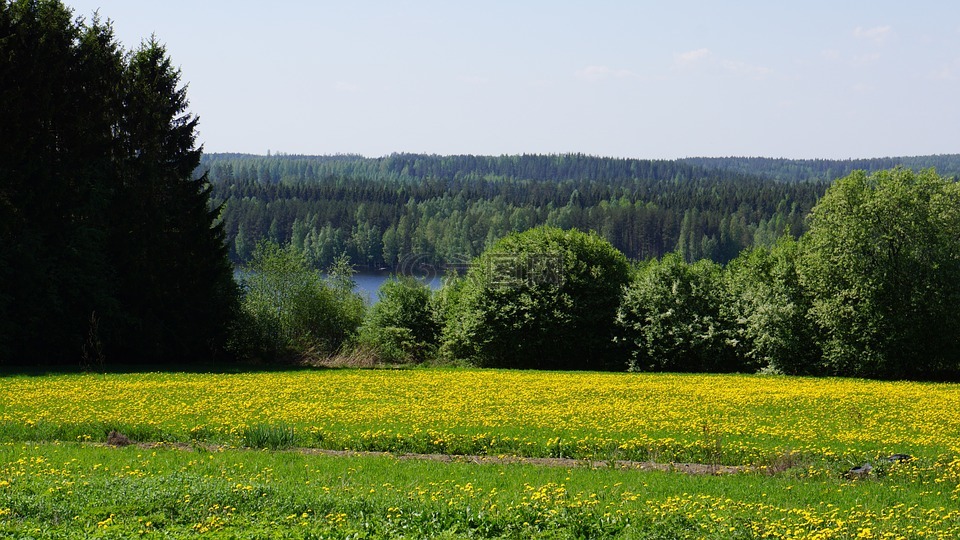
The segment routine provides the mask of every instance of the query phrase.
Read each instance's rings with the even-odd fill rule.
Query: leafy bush
[[[309,266],[301,253],[289,246],[285,247],[266,241],[257,245],[243,281],[245,293],[242,305],[241,325],[235,333],[235,341],[246,354],[275,359],[286,356],[327,355],[334,353],[355,333],[363,318],[364,308],[363,298],[354,292],[348,262],[341,260],[326,280]]]
[[[725,372],[753,369],[738,354],[733,322],[722,309],[728,299],[722,282],[722,267],[706,259],[688,265],[679,253],[672,253],[657,261],[650,261],[641,268],[625,291],[617,316],[617,323],[622,333],[618,338],[630,346],[630,369],[637,371]]]
[[[630,268],[625,256],[599,236],[572,230],[543,227],[504,237],[474,261],[466,277],[450,294],[457,302],[448,307],[443,340],[444,351],[453,357],[465,359],[479,366],[549,369],[623,369],[627,363],[613,343],[614,320],[622,287],[628,282]]]
[[[730,294],[726,307],[732,319],[737,321],[737,336],[740,353],[749,361],[776,372],[794,375],[815,375],[822,371],[815,327],[809,318],[810,299],[800,285],[796,266],[799,243],[790,236],[784,236],[770,249],[761,248],[745,251],[726,267],[727,286]]]
[[[390,278],[382,284],[378,292],[378,302],[372,306],[359,332],[359,344],[369,350],[381,361],[400,362],[408,360],[423,361],[433,354],[438,343],[439,325],[435,319],[431,304],[431,291],[426,284],[412,277],[404,276]]]

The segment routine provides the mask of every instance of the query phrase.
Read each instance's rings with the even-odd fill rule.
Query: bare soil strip
[[[314,455],[348,457],[390,457],[402,460],[417,460],[453,463],[493,464],[497,465],[512,464],[524,464],[548,467],[576,468],[585,467],[597,469],[602,468],[612,468],[672,472],[694,475],[721,475],[741,473],[750,469],[745,466],[737,466],[697,463],[665,463],[618,460],[593,460],[566,458],[528,457],[504,455],[493,456],[485,455],[468,455],[400,453],[365,451],[335,450],[299,447],[274,450],[269,450],[276,452],[293,452],[308,455]],[[238,448],[219,445],[195,443],[191,444],[185,443],[141,442],[136,445],[142,449],[173,448],[192,451],[201,448],[208,451],[216,451],[224,449],[258,451],[265,450],[254,448]],[[100,443],[90,443],[97,446],[123,446]]]

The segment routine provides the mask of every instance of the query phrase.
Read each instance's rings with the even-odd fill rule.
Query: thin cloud
[[[881,57],[880,54],[874,53],[869,53],[871,54],[856,55],[851,58],[851,63],[856,66],[865,66],[875,64],[880,61]]]
[[[839,50],[833,49],[826,49],[821,51],[821,56],[827,60],[834,61],[841,60],[842,56]]]
[[[715,69],[719,69],[725,71],[734,75],[755,78],[762,78],[772,74],[773,70],[764,66],[760,66],[751,64],[738,60],[716,58],[712,51],[707,48],[702,48],[680,53],[674,54],[675,62],[675,68],[683,69],[699,65],[705,65]]]
[[[859,39],[865,39],[873,41],[877,43],[881,43],[887,40],[892,33],[892,27],[888,25],[869,28],[864,28],[859,26],[854,29],[853,35]]]
[[[960,79],[960,59],[956,59],[952,63],[944,65],[939,69],[933,72],[930,76],[930,79],[942,81],[954,81]]]
[[[705,47],[677,54],[675,56],[676,64],[682,67],[694,64],[711,56],[711,51]]]
[[[352,93],[360,91],[361,88],[357,85],[343,81],[337,81],[335,85],[336,90],[341,92],[345,92]]]
[[[489,83],[489,79],[485,77],[477,76],[462,76],[457,79],[461,82],[470,85],[483,85]]]

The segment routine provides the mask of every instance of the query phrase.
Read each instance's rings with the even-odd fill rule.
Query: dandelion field
[[[527,537],[558,538],[955,538],[960,533],[960,393],[955,385],[726,375],[658,375],[414,369],[306,371],[246,374],[158,374],[17,376],[0,378],[0,537],[178,537],[202,534],[240,538]],[[287,447],[502,456],[571,457],[582,466],[549,466],[526,463],[465,463],[364,455],[342,456],[316,455]],[[635,470],[617,460],[737,465],[745,472],[723,475],[696,475]],[[118,449],[101,444],[111,429],[142,443]],[[868,478],[850,480],[842,471],[868,461],[875,466]],[[913,460],[889,463],[884,457],[896,453],[911,454]]]

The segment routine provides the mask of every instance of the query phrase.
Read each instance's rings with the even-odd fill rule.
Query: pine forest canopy
[[[332,156],[209,154],[202,158],[201,172],[209,172],[215,202],[224,203],[223,222],[233,261],[246,262],[259,238],[292,243],[318,267],[329,265],[338,254],[347,253],[357,265],[406,269],[409,260],[435,265],[472,259],[499,238],[540,224],[596,231],[631,258],[642,260],[678,250],[689,261],[706,258],[725,263],[750,246],[769,246],[786,231],[797,238],[805,229],[804,219],[831,181],[859,168],[870,172],[900,165],[916,169],[935,166],[940,174],[955,175],[960,171],[960,155],[834,161],[757,158],[693,158],[672,161],[592,157],[583,154],[498,156],[397,154],[377,159],[348,154]]]

